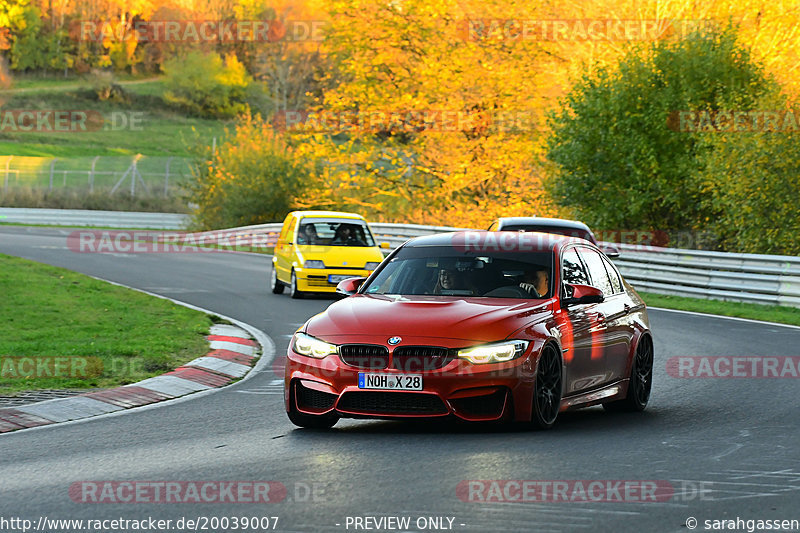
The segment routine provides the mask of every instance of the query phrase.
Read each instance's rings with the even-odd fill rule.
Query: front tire
[[[627,394],[624,399],[602,404],[605,410],[611,412],[640,412],[645,410],[651,394],[653,370],[653,344],[649,336],[645,336],[640,341],[633,360]]]
[[[297,278],[294,269],[291,274],[290,291],[290,295],[292,299],[300,299],[303,297],[304,293],[298,289],[297,282]]]
[[[543,349],[538,362],[534,390],[531,422],[536,429],[549,429],[554,425],[560,409],[562,390],[562,371],[560,357],[552,344],[548,344]]]
[[[277,271],[275,266],[273,263],[272,270],[270,281],[270,287],[273,294],[283,294],[285,286],[278,280],[277,275]]]

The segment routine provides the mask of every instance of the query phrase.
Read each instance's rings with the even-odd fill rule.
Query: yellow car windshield
[[[362,222],[356,219],[304,219],[299,226],[296,244],[305,245],[375,247],[375,242],[367,226]]]

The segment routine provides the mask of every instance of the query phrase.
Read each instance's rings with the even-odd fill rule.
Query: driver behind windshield
[[[364,241],[356,235],[356,233],[351,224],[341,224],[337,227],[332,244],[339,245],[361,246],[365,246]]]
[[[549,276],[546,269],[527,270],[523,281],[518,285],[523,289],[530,293],[532,297],[539,298],[545,298],[549,290]]]

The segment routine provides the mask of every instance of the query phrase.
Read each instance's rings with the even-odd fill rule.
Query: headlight
[[[295,334],[293,341],[293,350],[299,354],[320,359],[332,354],[337,353],[337,346],[320,340],[308,335],[299,332]]]
[[[307,268],[320,269],[324,269],[325,267],[323,261],[319,260],[309,260],[304,262],[304,267]]]
[[[512,360],[522,355],[525,351],[529,343],[526,341],[514,340],[459,350],[458,357],[469,361],[475,364],[498,363]]]
[[[378,267],[380,263],[378,262],[367,262],[365,265],[364,269],[367,270],[374,270]]]

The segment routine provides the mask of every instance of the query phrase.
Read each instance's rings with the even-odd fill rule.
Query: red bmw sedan
[[[454,417],[468,421],[505,421],[528,422],[539,428],[552,428],[560,411],[601,404],[608,410],[644,411],[652,386],[653,346],[645,304],[608,258],[595,246],[582,239],[542,233],[496,232],[475,231],[433,235],[411,239],[388,256],[369,278],[352,278],[341,282],[336,290],[346,297],[307,321],[294,335],[288,349],[285,379],[285,404],[290,420],[299,427],[332,427],[340,417],[394,419]]]

